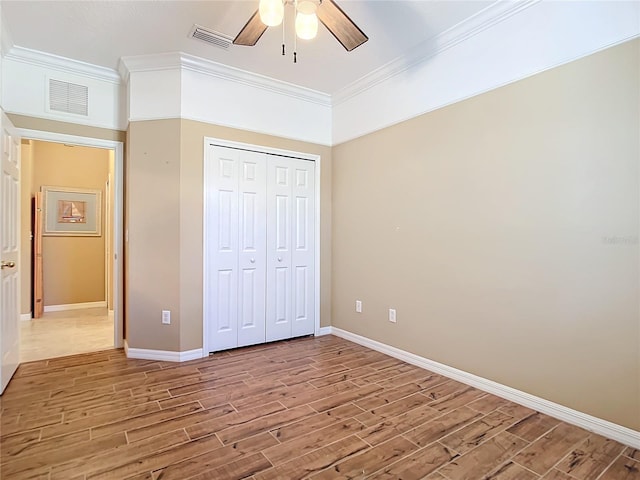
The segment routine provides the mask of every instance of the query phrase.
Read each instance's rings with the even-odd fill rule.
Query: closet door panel
[[[239,318],[238,333],[238,346],[245,346],[265,342],[266,274],[266,155],[254,152],[240,151],[239,210],[239,290],[238,313]]]
[[[277,326],[281,326],[289,330],[290,305],[289,268],[287,267],[276,267],[274,277],[275,281],[273,286],[274,290],[273,295],[274,304],[275,304],[273,320]]]
[[[291,227],[293,218],[292,199],[292,189],[293,173],[290,159],[276,156],[268,155],[267,160],[267,279],[266,316],[266,336],[267,342],[291,337],[292,327],[292,291],[291,256],[292,234]]]
[[[239,157],[237,151],[216,147],[211,152],[205,193],[207,204],[207,224],[211,226],[210,232],[205,239],[205,258],[207,277],[207,310],[205,314],[210,327],[209,344],[212,350],[221,350],[236,347],[238,330],[237,300],[238,296],[238,192]]]
[[[218,270],[216,290],[216,308],[217,328],[217,333],[223,335],[229,332],[233,332],[236,327],[235,300],[236,292],[235,284],[236,282],[233,270],[228,270],[221,269]],[[234,342],[230,341],[227,345],[233,346]]]
[[[292,220],[293,247],[291,252],[293,273],[293,307],[292,333],[293,337],[311,334],[315,331],[315,182],[315,162],[295,159],[291,159],[294,179],[292,190],[292,197],[295,205]]]

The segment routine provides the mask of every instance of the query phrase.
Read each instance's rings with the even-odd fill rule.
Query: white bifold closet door
[[[314,270],[315,248],[315,189],[314,162],[228,147],[210,146],[205,181],[206,220],[205,224],[205,321],[208,325],[210,351],[216,351],[310,334],[315,330],[315,275]]]
[[[265,342],[266,249],[266,156],[259,153],[235,149],[216,147],[212,165],[213,189],[207,197],[209,210],[214,219],[210,223],[212,238],[207,247],[214,246],[214,251],[208,253],[212,264],[204,266],[213,273],[211,287],[213,312],[212,319],[213,347],[218,350]]]
[[[314,330],[315,298],[314,294],[315,220],[314,162],[284,157],[269,156],[267,170],[267,265],[266,340],[271,341],[311,334]]]

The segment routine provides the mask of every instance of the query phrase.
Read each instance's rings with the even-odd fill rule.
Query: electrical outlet
[[[362,301],[358,300],[356,300],[355,305],[355,311],[358,313],[362,313]]]
[[[396,323],[396,310],[394,309],[389,309],[389,321],[393,323]]]
[[[162,324],[167,325],[171,324],[171,312],[168,310],[163,310],[162,313]]]

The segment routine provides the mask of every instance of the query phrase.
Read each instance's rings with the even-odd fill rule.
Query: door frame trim
[[[203,259],[205,258],[206,238],[206,202],[204,197],[207,177],[206,173],[209,160],[208,147],[213,144],[217,146],[247,150],[259,153],[276,155],[312,161],[315,163],[315,219],[314,226],[315,230],[314,275],[315,320],[314,333],[317,336],[321,334],[320,319],[320,253],[321,207],[321,155],[240,142],[205,136],[203,142],[204,155],[203,163]],[[206,358],[210,353],[208,341],[209,327],[206,321],[205,298],[206,271],[203,261],[203,314],[202,319],[203,327],[202,354]]]
[[[123,174],[124,166],[124,142],[96,138],[21,128],[16,128],[23,139],[43,141],[114,150],[114,179],[115,185],[113,235],[115,247],[114,252],[116,257],[113,261],[113,284],[114,330],[114,348],[122,348],[124,344],[123,333],[124,324],[123,319],[124,314],[123,301],[123,277],[124,273],[123,262],[123,213],[124,201],[123,190],[124,178]]]

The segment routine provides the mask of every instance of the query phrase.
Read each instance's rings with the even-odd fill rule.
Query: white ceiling
[[[320,25],[318,37],[310,41],[298,41],[298,64],[293,64],[291,55],[281,56],[282,29],[278,27],[269,28],[255,47],[232,46],[226,50],[187,37],[194,22],[233,38],[257,8],[258,0],[180,1],[97,1],[89,0],[57,1],[1,0],[2,21],[14,45],[49,53],[115,69],[121,57],[172,52],[182,52],[329,94],[333,94],[371,72],[400,57],[406,52],[421,45],[427,50],[437,41],[436,36],[457,25],[491,5],[495,1],[475,0],[428,0],[416,1],[394,0],[337,0],[340,6],[369,37],[369,41],[352,52],[347,52],[324,27]],[[292,31],[288,28],[287,49],[292,52]],[[292,10],[289,6],[287,12],[291,21]]]

